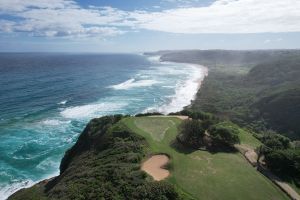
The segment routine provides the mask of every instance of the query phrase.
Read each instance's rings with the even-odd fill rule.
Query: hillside
[[[178,195],[173,186],[164,182],[157,184],[146,180],[146,174],[140,170],[140,162],[144,157],[146,142],[143,138],[131,132],[124,127],[118,126],[117,122],[123,118],[120,116],[108,116],[92,120],[83,131],[75,145],[67,151],[61,163],[60,170],[60,175],[50,180],[46,180],[28,189],[23,189],[8,198],[11,200],[34,200],[77,199],[126,199],[130,200],[135,199],[179,199]]]
[[[244,66],[242,67],[250,66],[264,62],[268,61],[273,58],[277,58],[279,56],[290,56],[299,55],[300,51],[296,50],[246,50],[242,51],[234,50],[186,50],[182,51],[162,51],[155,53],[161,56],[161,61],[168,61],[188,63],[192,63],[204,65],[211,67],[218,66],[224,66],[228,65],[235,66]]]
[[[300,51],[295,50],[261,51],[225,51],[218,50],[214,51],[197,51],[167,52],[162,55],[162,60],[181,62],[188,62],[207,65],[209,69],[209,73],[197,95],[196,99],[192,104],[191,109],[196,110],[210,112],[225,118],[228,118],[241,125],[249,127],[257,131],[262,131],[268,129],[274,129],[294,139],[300,139],[300,106],[300,92],[299,88],[300,84]],[[217,57],[221,54],[223,56]]]
[[[252,167],[239,152],[213,152],[181,148],[176,148],[173,143],[178,133],[178,125],[183,121],[175,117],[143,117],[135,118],[131,117],[121,121],[132,130],[146,139],[150,147],[150,151],[155,154],[162,153],[168,154],[171,159],[170,168],[171,176],[166,180],[180,188],[185,192],[189,194],[194,198],[200,200],[239,199],[247,200],[288,199],[276,186]],[[255,148],[260,143],[250,134],[241,130],[239,136],[241,140],[241,144],[247,145]],[[158,128],[158,121],[161,128]],[[159,139],[157,139],[157,135],[160,135]]]
[[[14,200],[25,199],[121,199],[153,199],[157,200],[196,199],[211,200],[215,199],[276,200],[289,199],[273,183],[262,175],[246,161],[244,157],[238,152],[214,152],[177,148],[172,145],[178,133],[178,126],[182,123],[182,119],[175,117],[154,116],[150,117],[134,117],[108,116],[92,120],[83,131],[75,145],[67,151],[61,163],[60,175],[50,180],[46,180],[28,189],[20,190],[9,198]],[[167,155],[171,159],[165,168],[171,174],[166,180],[157,182],[141,170],[141,165],[150,155],[161,154]],[[261,144],[253,136],[245,131],[240,130],[239,135],[242,145],[247,145],[254,148]]]

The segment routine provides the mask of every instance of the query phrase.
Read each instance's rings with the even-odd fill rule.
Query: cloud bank
[[[181,7],[155,12],[139,10],[130,11],[126,11],[110,7],[94,7],[96,6],[83,7],[73,0],[0,0],[0,31],[6,33],[16,33],[20,32],[27,33],[32,36],[47,37],[56,37],[79,38],[94,37],[103,38],[115,36],[131,31],[142,30],[149,30],[173,33],[190,34],[213,33],[223,33],[227,34],[236,33],[267,33],[290,32],[300,32],[300,0],[294,0],[218,0],[206,7]]]

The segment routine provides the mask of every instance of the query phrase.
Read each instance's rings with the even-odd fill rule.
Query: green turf
[[[247,146],[253,149],[255,149],[261,145],[262,145],[262,143],[252,135],[246,131],[240,128],[239,129],[239,136],[241,143],[242,144]]]
[[[138,128],[143,130],[150,134],[154,140],[159,141],[163,140],[164,136],[166,132],[170,127],[174,125],[174,122],[171,120],[161,120],[161,118],[153,117],[146,117],[148,118],[143,117],[139,117],[134,119],[135,124]]]
[[[171,175],[167,180],[174,184],[185,192],[191,195],[196,199],[209,200],[277,200],[289,199],[273,183],[256,171],[244,158],[240,153],[217,153],[213,154],[205,151],[179,152],[174,149],[170,145],[177,135],[177,128],[181,121],[180,119],[173,117],[168,117],[164,118],[160,117],[155,118],[151,117],[147,117],[135,118],[125,118],[122,122],[135,132],[145,137],[149,144],[151,153],[167,153],[171,158]],[[257,145],[257,141],[245,132],[242,136],[242,143],[249,143],[250,147]],[[159,130],[165,130],[164,127],[168,127],[164,135],[161,140],[157,140],[157,135],[159,135]],[[159,120],[159,126],[156,125]],[[172,125],[169,120],[173,121]],[[148,134],[147,130],[151,130]]]

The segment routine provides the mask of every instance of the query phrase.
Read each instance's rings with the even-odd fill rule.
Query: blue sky
[[[294,0],[179,0],[77,0],[0,0],[0,51],[5,52],[40,52],[136,52],[153,51],[167,49],[279,49],[283,48],[288,49],[300,48],[300,0]]]

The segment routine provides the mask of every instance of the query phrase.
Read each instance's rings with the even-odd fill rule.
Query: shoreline
[[[183,109],[188,106],[190,106],[192,101],[195,100],[197,94],[199,90],[200,89],[204,79],[208,74],[208,68],[202,65],[187,63],[173,62],[165,61],[161,61],[161,56],[154,56],[158,59],[153,59],[149,61],[156,62],[156,61],[161,64],[182,65],[190,66],[190,67],[198,69],[201,74],[191,74],[191,77],[184,82],[182,86],[182,84],[180,84],[179,88],[174,88],[175,90],[175,95],[170,102],[162,106],[166,108],[165,113],[163,110],[159,110],[160,113],[167,114],[173,111],[172,110],[166,111],[168,110],[168,106],[170,106],[169,109],[175,109],[179,111]],[[9,197],[20,190],[23,189],[29,188],[35,185],[60,175],[60,173],[59,168],[56,173],[49,175],[45,175],[45,177],[39,180],[35,181],[29,181],[19,187],[15,187],[11,185],[13,187],[7,188],[5,192],[10,191],[12,191],[7,193],[4,196],[0,197],[0,200],[2,200],[2,197],[3,197],[3,200],[7,199]],[[185,98],[184,106],[183,104],[177,107],[171,104],[175,101],[182,98],[181,94],[177,94],[177,91],[181,89],[188,89],[183,87],[188,81],[189,83],[193,82],[197,84],[197,86],[192,93],[194,94],[189,96],[193,98],[188,98],[188,102]],[[155,57],[153,56],[144,56],[147,58]],[[190,78],[193,78],[193,80],[190,80]],[[196,75],[197,77],[194,76]]]
[[[202,84],[206,76],[208,76],[208,67],[199,64],[179,62],[165,61],[161,60],[161,55],[150,56],[144,55],[150,62],[157,63],[164,65],[176,65],[178,66],[183,65],[189,67],[194,68],[194,70],[184,82],[174,88],[175,90],[175,94],[172,98],[168,103],[164,104],[157,108],[147,109],[141,113],[152,112],[159,112],[166,115],[167,114],[174,112],[178,112],[191,105],[192,103],[196,98],[196,96],[201,87]]]
[[[52,179],[60,175],[60,172],[58,168],[58,171],[55,173],[47,175],[44,178],[37,181],[25,181],[20,183],[26,183],[20,187],[11,187],[6,190],[7,191],[12,191],[8,194],[4,194],[6,193],[0,194],[3,196],[0,196],[0,200],[7,200],[10,196],[19,191],[23,189],[29,188],[33,186],[41,183]]]

